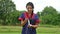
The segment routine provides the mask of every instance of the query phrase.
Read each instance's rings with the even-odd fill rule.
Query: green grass
[[[60,27],[56,26],[48,25],[42,25],[38,27],[37,30],[37,34],[60,34]],[[0,26],[0,34],[21,34],[22,28],[21,26]]]

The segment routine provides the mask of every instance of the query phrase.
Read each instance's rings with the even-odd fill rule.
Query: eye
[[[32,7],[31,6],[27,6],[27,9],[32,9]]]

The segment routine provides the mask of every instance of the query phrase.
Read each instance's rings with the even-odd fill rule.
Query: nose
[[[27,9],[30,10],[32,9]]]

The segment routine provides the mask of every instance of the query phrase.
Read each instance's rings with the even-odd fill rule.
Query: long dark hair
[[[34,7],[33,3],[32,2],[28,2],[26,5],[26,9],[29,4],[33,9],[35,8]],[[33,10],[31,16],[32,17],[34,9]]]

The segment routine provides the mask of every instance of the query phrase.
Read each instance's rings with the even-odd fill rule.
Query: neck
[[[28,14],[33,14],[29,12],[28,12]]]

